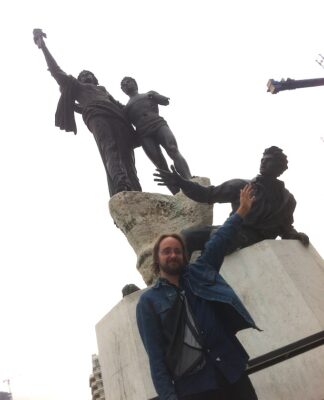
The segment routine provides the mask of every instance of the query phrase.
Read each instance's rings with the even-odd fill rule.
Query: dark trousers
[[[229,384],[228,382],[224,382],[224,383],[220,389],[213,391],[204,392],[192,395],[186,396],[179,398],[182,400],[257,400],[258,398],[251,382],[247,375],[243,373],[243,375],[238,381],[233,384]]]

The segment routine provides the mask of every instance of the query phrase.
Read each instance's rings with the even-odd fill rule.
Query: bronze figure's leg
[[[120,154],[117,141],[115,135],[116,133],[110,123],[104,118],[96,117],[89,120],[89,127],[95,138],[106,171],[109,189],[111,196],[121,191],[125,191],[130,190],[130,183],[128,182],[127,173]]]
[[[160,127],[157,133],[157,138],[160,144],[166,151],[168,155],[173,161],[176,169],[182,177],[189,180],[192,176],[190,172],[189,167],[186,161],[182,155],[179,151],[176,140],[174,135],[168,126],[169,125],[165,125]]]
[[[163,154],[159,145],[156,140],[156,136],[147,136],[141,138],[141,144],[143,148],[144,151],[148,157],[153,163],[156,167],[165,170],[169,170],[168,165]],[[176,194],[179,190],[179,188],[168,185],[167,186],[169,190],[170,190],[172,194]]]
[[[181,231],[181,235],[185,242],[187,250],[189,261],[194,251],[203,251],[205,244],[209,239],[211,233],[213,229],[213,226],[207,225],[205,226],[196,226],[191,228],[185,229]]]

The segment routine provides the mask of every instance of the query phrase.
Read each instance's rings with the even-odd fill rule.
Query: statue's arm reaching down
[[[299,232],[294,228],[293,224],[294,220],[293,216],[295,209],[297,203],[293,195],[289,193],[287,196],[286,210],[281,219],[281,223],[279,236],[283,239],[290,239],[299,240],[306,248],[309,244],[309,238],[304,232]]]
[[[292,224],[293,223],[293,219],[292,215],[289,221],[287,221],[283,220],[283,223],[281,227],[281,232],[279,236],[283,239],[290,239],[299,240],[303,245],[307,247],[309,244],[309,238],[305,233],[297,231]]]
[[[288,231],[281,235],[281,238],[284,239],[292,239],[299,240],[306,248],[309,244],[309,237],[305,233],[296,231],[292,226],[290,231]]]
[[[51,74],[60,86],[61,87],[65,85],[69,79],[70,78],[58,65],[54,58],[49,51],[45,43],[44,38],[46,38],[46,34],[40,29],[34,29],[33,32],[34,37],[34,41],[37,46],[37,47],[41,49],[43,53],[49,70]]]

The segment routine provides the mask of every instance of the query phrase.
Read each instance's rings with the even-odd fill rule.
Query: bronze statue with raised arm
[[[136,128],[136,134],[141,146],[148,157],[158,169],[168,170],[168,165],[162,152],[160,145],[164,148],[169,157],[172,159],[175,166],[180,175],[186,179],[190,179],[191,175],[188,164],[179,151],[176,139],[166,122],[159,114],[159,105],[167,106],[170,99],[154,91],[150,91],[146,93],[139,93],[136,81],[130,77],[124,77],[121,83],[121,87],[124,93],[130,97],[125,109],[126,114],[129,120]],[[177,193],[179,189],[168,184],[166,185],[173,194]]]
[[[34,29],[34,43],[42,50],[50,72],[60,87],[61,94],[55,116],[55,125],[65,131],[77,133],[77,129],[73,112],[81,113],[84,121],[88,128],[92,132],[95,139],[106,171],[110,196],[122,191],[142,191],[137,175],[134,158],[135,134],[131,125],[125,117],[122,105],[112,97],[104,87],[99,85],[96,77],[92,72],[84,70],[80,73],[77,79],[65,73],[58,65],[45,44],[44,39],[47,35],[39,29]]]
[[[251,180],[241,179],[233,179],[216,186],[203,187],[197,183],[182,178],[173,167],[173,172],[158,170],[158,173],[154,174],[159,185],[174,185],[181,189],[185,195],[195,201],[205,203],[231,203],[233,214],[239,206],[240,191],[247,183],[251,183],[255,198],[251,211],[242,224],[241,230],[228,249],[228,254],[239,248],[243,248],[266,239],[275,239],[278,235],[283,239],[296,239],[306,246],[310,243],[307,235],[294,229],[293,224],[293,215],[296,205],[295,197],[285,188],[284,182],[277,179],[288,167],[287,157],[280,148],[273,146],[264,150],[260,166],[260,174]],[[206,226],[204,227],[195,227],[182,231],[184,237],[190,253],[196,250],[202,250],[211,233],[218,226]]]

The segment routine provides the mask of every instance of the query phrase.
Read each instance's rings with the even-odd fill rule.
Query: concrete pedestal
[[[267,240],[226,257],[221,272],[239,295],[263,332],[250,329],[239,333],[238,337],[252,358],[310,335],[324,329],[324,261],[311,245],[307,250],[298,241],[286,240]],[[137,292],[126,297],[111,310],[96,326],[100,362],[102,370],[106,400],[147,400],[153,398],[156,394],[151,381],[147,357],[137,330],[135,315],[136,305],[141,292]],[[250,376],[260,400],[324,400],[324,348],[320,347],[254,374]]]

